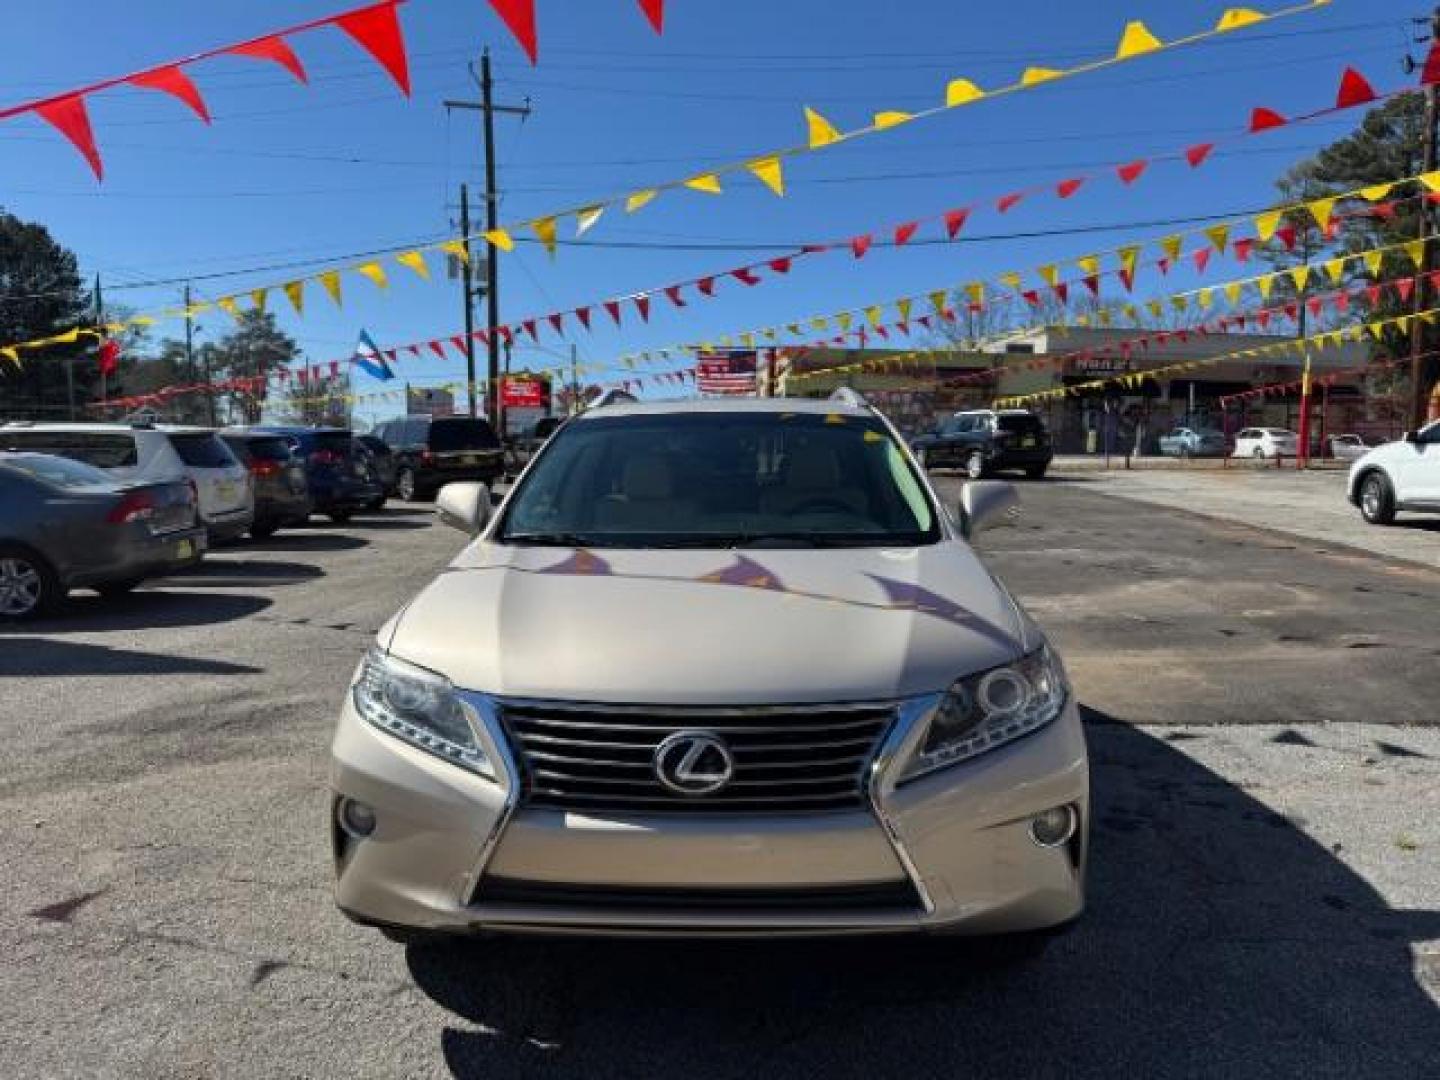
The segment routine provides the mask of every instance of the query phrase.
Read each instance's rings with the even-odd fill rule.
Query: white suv
[[[1267,428],[1248,428],[1236,433],[1232,455],[1236,458],[1251,458],[1260,459],[1290,457],[1295,457],[1298,450],[1298,436],[1293,432],[1285,429]]]
[[[194,427],[114,424],[9,422],[0,425],[0,449],[56,454],[91,464],[121,478],[151,481],[188,478],[195,487],[202,522],[211,543],[237,538],[249,528],[254,518],[254,486],[248,471],[211,429]]]
[[[1398,510],[1440,513],[1440,421],[1435,421],[1419,431],[1407,433],[1403,440],[1376,447],[1355,461],[1350,470],[1347,489],[1348,501],[1360,508],[1363,518],[1372,524],[1387,525],[1392,523]]]

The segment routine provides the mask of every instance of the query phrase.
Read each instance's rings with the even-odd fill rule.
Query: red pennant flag
[[[1071,178],[1060,182],[1057,186],[1056,192],[1059,198],[1066,199],[1076,193],[1085,182],[1084,178]]]
[[[922,315],[917,320],[922,327],[927,331],[931,330],[932,326],[931,316],[927,315]]]
[[[1256,314],[1256,321],[1262,330],[1268,328],[1271,314],[1269,310],[1263,309]]]
[[[646,294],[639,294],[634,297],[634,303],[639,314],[643,321],[648,323],[650,311],[650,297]]]
[[[112,375],[118,370],[121,353],[120,343],[112,339],[106,339],[100,346],[97,358],[100,374],[107,376]]]
[[[1001,197],[996,204],[998,212],[1005,213],[1015,206],[1023,197],[1023,193],[1011,193]]]
[[[443,344],[438,340],[433,340],[427,343],[429,347],[439,359],[445,360],[445,354]]]
[[[514,337],[514,333],[511,327],[507,325],[502,325],[497,328],[497,333],[499,333],[503,341],[508,344],[513,344]]]
[[[1285,315],[1293,321],[1298,321],[1299,315],[1299,305],[1293,301],[1285,303],[1284,309]]]
[[[1148,166],[1148,161],[1142,159],[1117,167],[1117,174],[1122,182],[1127,185],[1131,184],[1141,176]]]
[[[1098,297],[1100,292],[1100,279],[1099,275],[1090,275],[1083,278],[1083,282],[1093,296]]]
[[[407,346],[406,345],[406,350],[416,359],[420,358],[420,351],[418,345],[412,344]]]
[[[951,210],[945,214],[945,220],[948,237],[953,240],[963,227],[971,213],[969,208]]]
[[[1440,40],[1432,44],[1423,68],[1420,81],[1421,85],[1428,85],[1440,82]]]
[[[488,348],[491,340],[489,332],[486,330],[477,330],[474,335],[477,338]]]
[[[875,332],[883,339],[888,340],[889,336],[888,331],[885,326],[881,325],[875,327]]]
[[[1194,255],[1194,262],[1197,272],[1204,273],[1212,256],[1212,249],[1208,247],[1197,250]]]
[[[1199,167],[1208,157],[1215,148],[1215,143],[1200,143],[1187,148],[1184,153],[1187,161],[1192,168]]]
[[[1168,275],[1171,264],[1171,260],[1167,257],[1162,257],[1157,262],[1157,266],[1162,276]]]
[[[535,15],[535,0],[490,0],[491,5],[524,50],[533,65],[538,62],[538,46]]]
[[[664,0],[639,0],[641,9],[657,33],[663,33],[664,11]]]
[[[896,246],[902,246],[908,243],[918,229],[920,224],[918,221],[911,221],[896,228],[894,235],[894,241]]]
[[[1376,100],[1377,94],[1369,82],[1355,69],[1347,67],[1343,75],[1337,96],[1336,109],[1346,109]]]
[[[450,338],[451,343],[461,357],[468,357],[468,352],[465,340],[463,335],[455,335]]]
[[[547,316],[547,320],[555,332],[559,336],[563,336],[563,313],[557,312]]]
[[[1323,314],[1323,299],[1320,297],[1313,297],[1307,300],[1306,305],[1313,316],[1318,319]]]
[[[185,72],[177,64],[131,77],[128,81],[133,85],[166,93],[176,98],[188,106],[206,124],[211,123],[211,115],[197,87]]]
[[[787,256],[778,258],[771,260],[768,264],[771,270],[778,274],[785,274],[789,273],[792,265],[792,258]]]
[[[1057,282],[1053,287],[1053,291],[1062,304],[1068,303],[1069,287],[1066,282]]]
[[[714,277],[705,277],[698,280],[696,283],[698,290],[705,296],[710,297],[714,297],[715,281]]]
[[[1234,241],[1232,245],[1232,249],[1237,261],[1244,263],[1248,261],[1255,241],[1253,238],[1242,238]]]
[[[1371,284],[1366,287],[1365,291],[1368,301],[1372,307],[1380,305],[1381,299],[1381,286],[1378,284]]]
[[[575,309],[574,314],[585,330],[589,331],[591,327],[590,318],[590,308],[587,306]]]
[[[1287,125],[1288,122],[1285,117],[1271,109],[1260,107],[1253,108],[1249,131],[1255,133]]]
[[[747,286],[754,286],[760,284],[760,279],[750,268],[740,268],[731,272],[731,276],[738,280]]]
[[[605,309],[609,314],[617,327],[621,326],[621,320],[620,305],[618,301],[605,301],[603,305]]]
[[[1040,302],[1040,298],[1038,292],[1034,290],[1028,290],[1021,293],[1022,298],[1031,306],[1038,306]]]
[[[373,57],[392,77],[407,97],[411,95],[411,88],[405,44],[397,10],[399,0],[348,13],[337,17],[334,22]]]
[[[1398,299],[1403,303],[1408,303],[1412,295],[1415,282],[1415,278],[1411,277],[1394,280],[1393,286]]]
[[[855,237],[849,242],[855,259],[863,258],[870,248],[873,242],[873,237],[868,234]]]
[[[688,306],[681,295],[681,285],[673,285],[665,288],[664,292],[674,306],[682,308]]]
[[[332,360],[330,363],[330,373],[332,378],[337,378],[339,375],[339,362]]]
[[[44,119],[61,132],[86,159],[98,180],[103,180],[103,165],[95,141],[84,98],[79,95],[69,95],[36,107],[35,111]]]
[[[522,322],[522,329],[531,336],[532,340],[538,343],[538,333],[536,319],[529,319]]]
[[[1117,273],[1124,287],[1127,292],[1133,291],[1135,279],[1135,274],[1133,270],[1122,269]]]
[[[284,68],[303,84],[308,84],[308,76],[299,58],[282,36],[275,35],[232,47],[225,51],[230,54],[275,62]]]
[[[1297,240],[1297,233],[1295,228],[1291,226],[1286,226],[1277,229],[1274,234],[1276,238],[1280,240],[1285,247],[1287,251],[1293,251]]]

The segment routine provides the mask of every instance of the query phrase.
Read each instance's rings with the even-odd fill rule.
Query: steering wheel
[[[820,496],[811,498],[795,505],[789,512],[793,515],[809,512],[829,512],[852,513],[853,509],[849,504],[838,498]]]

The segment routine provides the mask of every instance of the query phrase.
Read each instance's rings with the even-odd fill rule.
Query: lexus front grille
[[[524,772],[524,805],[574,810],[680,813],[795,813],[866,808],[867,769],[896,712],[892,704],[714,708],[690,708],[501,701],[498,710]],[[656,768],[656,751],[664,740],[679,733],[702,733],[722,741],[734,762],[728,782],[706,794],[684,794],[662,784]]]

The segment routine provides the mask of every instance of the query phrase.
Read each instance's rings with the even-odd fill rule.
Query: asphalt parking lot
[[[31,1077],[764,1076],[1433,1077],[1440,1034],[1440,573],[1419,557],[1368,554],[1353,545],[1114,496],[1100,477],[1025,486],[1022,525],[986,536],[989,559],[1061,645],[1091,727],[1096,807],[1089,915],[1039,963],[1001,969],[961,946],[879,940],[792,944],[478,942],[404,949],[343,921],[330,904],[325,782],[330,717],[372,634],[460,545],[421,509],[397,508],[343,529],[316,527],[218,552],[195,573],[157,583],[117,603],[79,594],[64,617],[0,633],[0,858],[0,1043],[5,1075]],[[1436,533],[1405,533],[1421,555]]]

